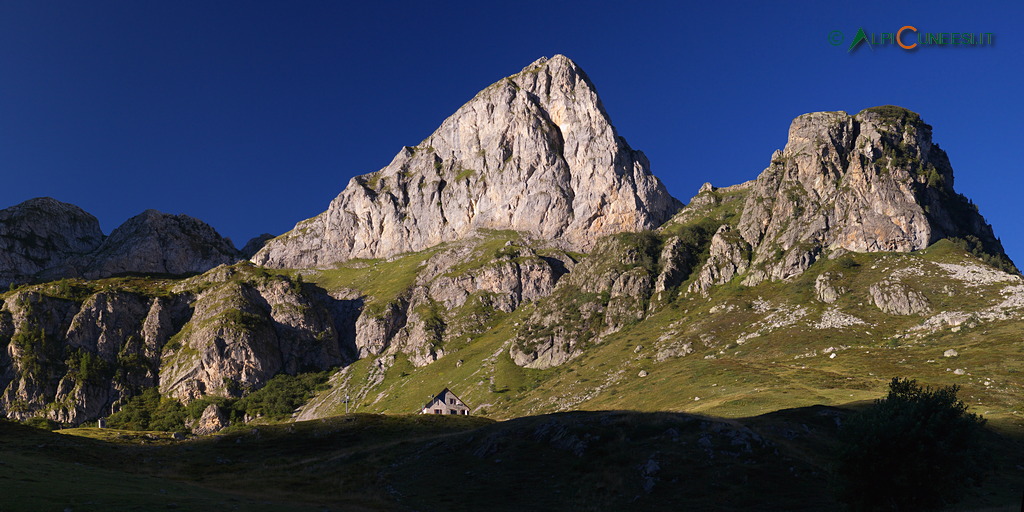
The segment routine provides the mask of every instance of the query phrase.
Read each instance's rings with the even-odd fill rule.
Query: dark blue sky
[[[922,114],[954,165],[957,189],[976,201],[1015,261],[1024,263],[1024,230],[1019,226],[1022,188],[1020,144],[1024,130],[1024,9],[1020,2],[889,2],[577,2],[407,2],[375,6],[323,1],[285,2],[2,2],[0,11],[0,208],[42,195],[78,204],[99,218],[106,232],[148,207],[203,218],[239,245],[260,232],[282,233],[302,219],[322,212],[351,176],[377,170],[387,164],[403,145],[415,145],[480,89],[543,56],[564,53],[588,71],[620,133],[650,157],[653,170],[677,197],[687,201],[704,180],[721,187],[754,178],[767,165],[772,151],[783,146],[791,118],[819,109],[855,111],[881,104],[899,104]],[[911,52],[893,47],[845,51],[859,26],[870,32],[894,31],[905,24],[930,32],[992,32],[996,43],[986,48],[924,48]],[[828,33],[842,30],[845,44],[829,45]]]

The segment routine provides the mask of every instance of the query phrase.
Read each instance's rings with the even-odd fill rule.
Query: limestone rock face
[[[48,296],[32,291],[23,291],[10,296],[0,311],[0,343],[8,346],[0,359],[0,411],[12,418],[23,419],[39,415],[63,423],[76,424],[109,414],[112,405],[126,398],[135,390],[155,385],[160,349],[167,337],[154,333],[148,337],[142,334],[151,310],[151,299],[137,294],[121,292],[98,292],[81,302]]]
[[[375,258],[424,249],[446,241],[458,240],[477,229],[512,229],[557,242],[563,248],[587,252],[601,235],[653,228],[666,221],[681,205],[649,171],[649,162],[641,152],[633,150],[615,131],[588,76],[570,59],[560,55],[536,61],[521,72],[493,84],[463,106],[418,146],[403,148],[388,166],[377,172],[355,177],[324,213],[300,223],[290,232],[269,242],[251,260],[260,265],[289,268],[318,267],[353,258]]]
[[[159,387],[161,394],[172,396],[186,403],[205,395],[238,396],[247,390],[256,390],[278,373],[296,374],[301,371],[323,370],[350,361],[352,357],[351,340],[345,338],[346,328],[340,324],[346,320],[333,315],[331,305],[333,299],[323,292],[280,277],[238,274],[238,270],[231,267],[221,267],[196,278],[208,287],[197,295],[193,303],[194,312],[190,320],[165,347],[162,353]]]
[[[905,315],[924,314],[931,311],[930,304],[924,295],[901,283],[888,280],[884,280],[869,287],[869,293],[873,304],[886,313],[894,315]]]
[[[48,198],[38,198],[29,200],[12,207],[0,210],[0,286],[5,288],[12,283],[26,282],[38,273],[50,268],[63,268],[71,260],[95,250],[102,242],[104,237],[96,218],[76,206]]]
[[[830,253],[893,251],[905,252],[922,249],[944,237],[966,238],[986,253],[1006,257],[1000,244],[973,204],[953,190],[953,172],[946,154],[931,140],[931,129],[918,115],[895,106],[871,108],[852,116],[842,112],[821,112],[803,115],[793,120],[785,149],[774,153],[771,164],[753,183],[739,222],[739,231],[753,249],[751,271],[743,283],[751,286],[765,279],[778,280],[800,274],[817,259]]]
[[[113,231],[98,249],[89,256],[83,273],[86,278],[93,279],[124,273],[149,273],[181,275],[204,272],[221,264],[232,264],[241,257],[230,241],[222,237],[209,225],[186,215],[171,215],[152,210],[148,210],[130,219]]]
[[[654,291],[657,296],[657,300],[662,301],[668,299],[666,292],[678,286],[691,272],[696,258],[685,246],[677,236],[672,236],[665,241],[659,260],[664,264],[655,282]]]
[[[749,266],[749,245],[727,225],[722,225],[712,238],[708,258],[694,282],[689,288],[689,292],[697,292],[707,297],[710,286],[727,283],[737,275],[746,272]]]

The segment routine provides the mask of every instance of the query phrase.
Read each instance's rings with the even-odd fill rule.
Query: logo
[[[855,36],[853,41],[848,49],[848,53],[852,52],[857,46],[863,42],[869,41],[868,38],[863,28],[859,28]],[[868,43],[870,47],[870,42],[868,42]]]
[[[990,32],[931,32],[921,31],[913,25],[906,25],[893,32],[868,32],[862,27],[858,28],[846,52],[852,53],[862,46],[866,46],[872,51],[878,48],[897,46],[907,51],[929,47],[958,46],[977,47],[990,46],[994,44],[994,34]],[[828,37],[829,43],[834,46],[839,46],[844,41],[844,34],[838,30],[829,32]]]

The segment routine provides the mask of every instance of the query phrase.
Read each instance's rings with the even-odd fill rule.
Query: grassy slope
[[[733,284],[716,287],[708,300],[695,296],[682,297],[652,316],[606,338],[571,363],[545,371],[517,368],[507,357],[506,344],[532,306],[523,307],[465,346],[454,349],[437,362],[417,370],[399,360],[385,375],[382,383],[360,391],[373,364],[362,360],[335,377],[335,398],[325,396],[315,406],[324,416],[345,411],[337,396],[341,389],[361,398],[352,405],[362,412],[415,412],[428,397],[447,385],[480,412],[498,418],[576,409],[672,410],[735,417],[751,416],[784,408],[820,404],[836,405],[879,397],[892,376],[908,376],[933,385],[957,384],[963,387],[962,395],[976,411],[1020,429],[1022,422],[1022,337],[1024,326],[1019,321],[1005,320],[902,339],[893,337],[924,321],[924,316],[887,316],[869,303],[866,289],[898,268],[932,262],[971,262],[973,258],[943,242],[925,252],[910,254],[854,254],[842,261],[821,261],[795,280],[748,288]],[[999,301],[1001,284],[967,290],[941,273],[935,272],[913,283],[931,299],[933,310],[979,310]],[[820,330],[810,327],[829,306],[812,299],[814,278],[824,271],[844,274],[838,283],[852,289],[835,306],[871,324]],[[738,344],[737,339],[753,332],[767,313],[756,310],[758,301],[806,310],[806,317],[790,326],[781,327]],[[675,341],[692,343],[693,354],[658,361],[658,348]],[[951,297],[940,291],[945,285],[962,291]],[[961,354],[955,358],[941,357],[951,347]],[[831,346],[839,349],[834,359],[824,352]],[[967,375],[956,375],[946,369],[965,368]],[[641,369],[650,374],[639,379]]]

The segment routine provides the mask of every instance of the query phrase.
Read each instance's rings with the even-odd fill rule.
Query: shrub
[[[59,424],[56,422],[50,419],[42,417],[34,417],[24,421],[23,423],[28,426],[44,430],[55,430],[59,428]]]
[[[208,396],[192,401],[186,407],[173,398],[161,397],[156,388],[149,388],[131,399],[116,413],[108,418],[109,427],[131,430],[181,431],[185,429],[185,421],[198,419],[210,404],[215,404],[229,412],[232,423],[240,422],[247,416],[260,416],[272,420],[281,420],[289,418],[293,411],[305,403],[317,392],[328,388],[329,371],[299,374],[295,376],[280,374],[269,380],[265,386],[239,399],[214,396]]]
[[[293,376],[285,374],[279,374],[268,381],[265,386],[230,405],[233,413],[232,421],[242,419],[247,414],[251,416],[263,416],[273,420],[285,419],[314,395],[316,391],[325,389],[330,372],[313,372]]]
[[[968,485],[977,483],[985,473],[986,457],[981,447],[984,419],[967,411],[967,406],[957,398],[958,387],[923,388],[914,381],[895,378],[890,383],[888,396],[878,400],[869,408],[850,418],[840,431],[841,446],[835,471],[838,496],[854,510],[932,510],[956,501]]]
[[[171,398],[161,397],[156,388],[148,388],[138,395],[132,398],[117,412],[108,417],[108,425],[113,428],[117,428],[129,430],[145,430],[178,431],[184,430],[185,409],[178,401]]]

